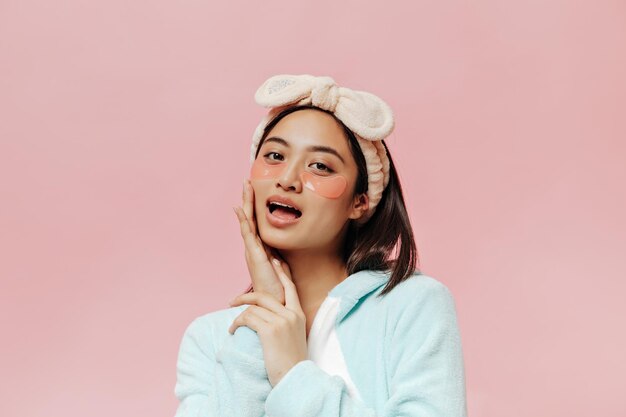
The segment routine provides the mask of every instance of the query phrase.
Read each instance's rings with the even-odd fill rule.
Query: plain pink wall
[[[626,416],[624,385],[626,338],[624,334],[626,171],[626,2],[512,1],[365,3],[360,1],[218,2],[3,0],[0,6],[0,311],[2,342],[0,346],[0,416],[173,416],[178,403],[174,395],[176,357],[183,331],[192,318],[226,306],[227,300],[247,287],[248,281],[237,222],[231,207],[240,202],[241,182],[248,172],[248,155],[252,131],[266,110],[255,104],[252,95],[263,80],[277,73],[330,75],[341,85],[373,92],[387,101],[395,111],[397,128],[387,142],[399,168],[414,228],[423,271],[445,283],[455,295],[464,346],[469,416],[592,416]]]

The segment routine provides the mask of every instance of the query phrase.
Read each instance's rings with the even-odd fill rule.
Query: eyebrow
[[[338,157],[345,165],[345,160],[334,148],[326,146],[318,145],[314,145],[306,148],[307,151],[316,152],[322,152],[329,153]],[[264,143],[270,142],[274,142],[279,143],[287,147],[290,147],[289,143],[284,139],[277,136],[273,136],[265,139]]]

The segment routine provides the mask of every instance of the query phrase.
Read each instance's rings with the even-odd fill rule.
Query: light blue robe
[[[461,417],[467,416],[464,364],[461,341],[453,295],[443,283],[425,274],[415,273],[382,298],[375,297],[384,287],[390,275],[379,271],[364,270],[349,276],[331,290],[316,314],[308,339],[309,359],[296,363],[273,388],[267,377],[260,340],[255,331],[245,326],[238,327],[233,336],[228,332],[231,322],[250,305],[242,305],[212,312],[196,318],[189,324],[182,338],[177,363],[177,379],[174,391],[179,403],[175,417]]]

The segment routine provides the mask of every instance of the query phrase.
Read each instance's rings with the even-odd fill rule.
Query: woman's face
[[[365,194],[353,196],[358,170],[350,151],[349,143],[342,128],[331,115],[314,109],[296,110],[282,118],[266,136],[251,169],[251,182],[254,192],[257,226],[260,237],[269,246],[284,250],[316,249],[337,251],[349,220],[359,218],[367,209],[367,198]],[[282,202],[296,207],[297,211],[274,204]]]

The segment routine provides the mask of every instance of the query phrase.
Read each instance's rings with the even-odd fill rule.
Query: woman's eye
[[[312,164],[313,165],[317,165],[320,170],[329,172],[329,173],[334,171],[325,165],[325,164],[317,162]]]
[[[282,155],[278,154],[280,153],[274,152],[270,152],[268,153],[263,156],[268,157],[271,155],[276,155],[281,158],[282,158]],[[272,160],[276,160],[275,158],[271,158],[271,157],[268,159]],[[283,159],[279,159],[277,160],[281,160]]]

